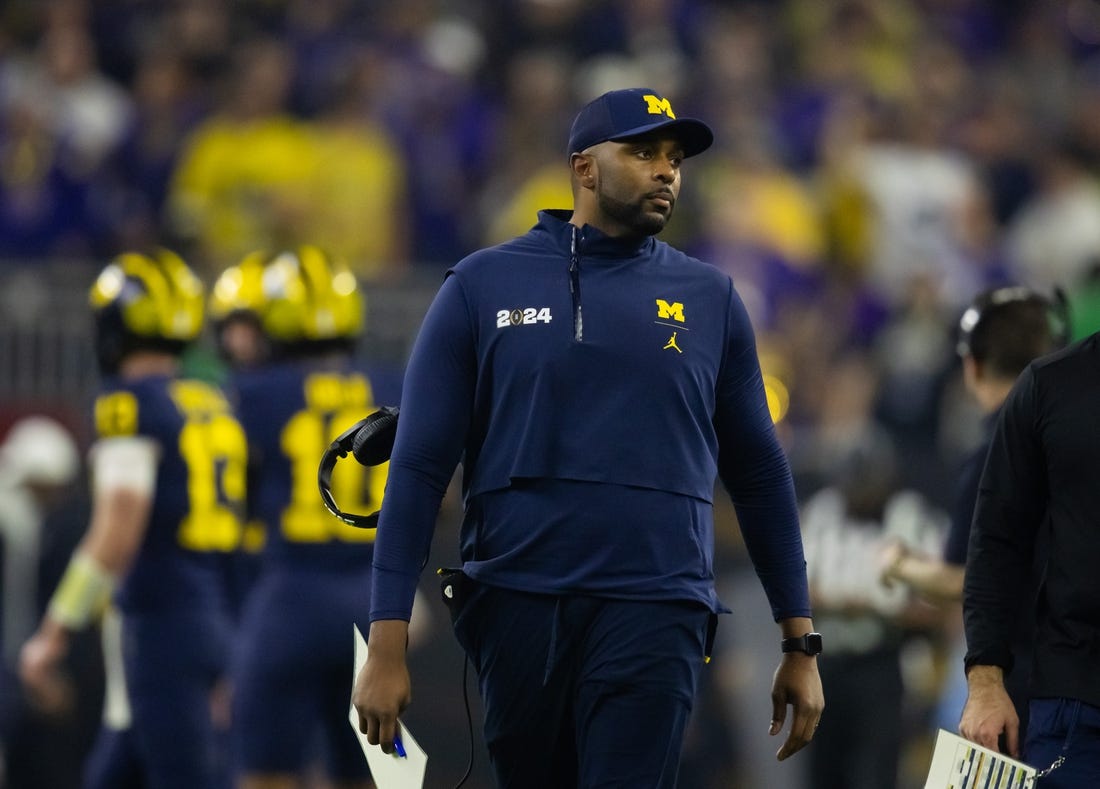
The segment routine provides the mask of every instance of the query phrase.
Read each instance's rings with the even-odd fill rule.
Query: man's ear
[[[573,174],[579,184],[583,187],[590,188],[594,185],[596,165],[595,157],[590,154],[576,153],[571,155],[570,164]]]

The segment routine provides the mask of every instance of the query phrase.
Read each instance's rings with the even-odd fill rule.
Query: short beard
[[[671,209],[666,216],[648,214],[643,211],[640,203],[626,203],[615,199],[604,193],[599,193],[597,200],[601,213],[619,224],[632,230],[632,234],[638,238],[656,235],[662,231],[671,215]]]

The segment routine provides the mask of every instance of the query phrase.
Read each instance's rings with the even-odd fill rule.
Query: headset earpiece
[[[377,511],[368,515],[346,513],[340,510],[331,492],[332,473],[338,459],[345,457],[350,453],[364,466],[376,466],[389,460],[396,434],[399,408],[384,406],[351,426],[333,441],[323,455],[318,470],[318,486],[322,501],[331,513],[346,524],[359,528],[376,528],[379,515]]]

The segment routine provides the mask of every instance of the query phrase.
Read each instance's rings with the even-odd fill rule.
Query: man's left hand
[[[824,696],[817,665],[817,658],[799,653],[789,653],[784,655],[774,675],[771,695],[773,711],[769,734],[773,736],[780,732],[786,719],[788,705],[794,709],[790,729],[787,739],[776,753],[778,761],[784,760],[798,751],[810,742],[814,735],[824,708]]]

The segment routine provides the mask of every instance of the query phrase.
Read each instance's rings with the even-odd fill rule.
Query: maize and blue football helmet
[[[182,259],[170,250],[162,249],[151,255],[129,252],[118,255],[101,272],[90,290],[89,301],[95,320],[97,357],[101,371],[107,374],[116,373],[123,358],[134,351],[145,349],[179,354],[201,334],[204,316],[204,288],[202,283]]]
[[[236,265],[225,270],[213,286],[209,308],[211,318],[223,346],[223,329],[235,320],[252,320],[278,354],[312,353],[322,349],[352,346],[362,332],[364,317],[364,300],[356,277],[346,264],[314,245],[303,245],[276,253],[253,252]]]

